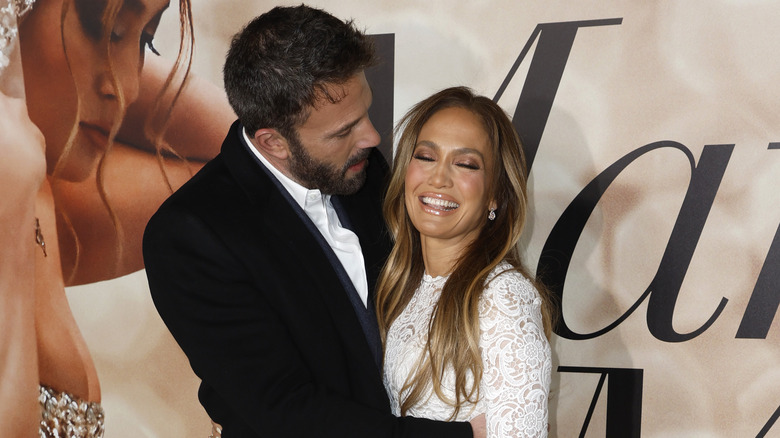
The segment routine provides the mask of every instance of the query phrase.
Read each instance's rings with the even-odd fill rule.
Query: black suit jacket
[[[190,361],[193,370],[202,380],[198,397],[212,419],[223,426],[223,437],[471,437],[471,427],[466,423],[445,423],[413,418],[394,418],[390,413],[388,399],[381,381],[381,372],[350,301],[348,287],[333,268],[333,257],[305,216],[251,153],[241,138],[241,125],[233,124],[218,156],[165,202],[147,225],[143,244],[144,258],[152,297],[160,315]],[[338,197],[346,219],[359,238],[365,260],[370,295],[390,247],[380,208],[388,166],[377,150],[370,155],[366,185],[355,195]]]

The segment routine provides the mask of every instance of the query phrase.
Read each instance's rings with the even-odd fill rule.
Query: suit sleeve
[[[144,238],[144,258],[152,297],[160,315],[187,356],[194,371],[225,403],[226,412],[236,416],[257,436],[301,437],[306,436],[337,437],[472,437],[469,423],[445,423],[408,417],[398,418],[352,401],[318,385],[304,363],[285,325],[252,281],[245,265],[210,228],[193,216],[172,207],[158,212],[148,224]]]

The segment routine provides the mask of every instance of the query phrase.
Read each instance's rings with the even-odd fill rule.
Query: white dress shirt
[[[355,233],[341,225],[339,218],[331,202],[331,195],[323,194],[317,189],[307,189],[286,176],[275,167],[256,149],[244,130],[242,130],[245,142],[251,151],[259,160],[277,179],[311,220],[330,246],[341,263],[358,293],[364,305],[367,305],[367,297],[368,291],[365,267],[359,240]]]

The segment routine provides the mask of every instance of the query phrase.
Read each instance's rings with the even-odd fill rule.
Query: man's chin
[[[349,172],[345,175],[345,179],[339,188],[340,189],[335,191],[337,195],[351,195],[357,193],[363,186],[365,182],[366,178],[366,166],[363,166],[360,170],[350,176],[349,177]]]

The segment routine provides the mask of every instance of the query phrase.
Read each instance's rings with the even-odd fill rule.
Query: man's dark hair
[[[375,63],[373,42],[354,27],[352,21],[344,22],[322,10],[302,5],[295,7],[277,7],[251,21],[244,29],[233,37],[223,71],[225,88],[231,105],[250,135],[261,128],[274,128],[287,138],[295,138],[295,128],[307,119],[311,109],[321,97],[336,102],[344,96],[330,94],[327,86],[343,84],[356,74]]]

